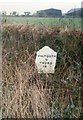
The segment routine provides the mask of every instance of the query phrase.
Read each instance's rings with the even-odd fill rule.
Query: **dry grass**
[[[3,81],[2,90],[2,116],[4,117],[25,118],[35,118],[33,117],[42,118],[79,118],[81,114],[81,60],[81,48],[83,33],[82,31],[74,28],[69,28],[64,31],[65,32],[61,31],[61,26],[53,27],[38,26],[26,24],[15,25],[3,24],[2,27],[2,40],[3,44],[2,53],[2,78],[4,82]],[[57,62],[57,63],[54,74],[38,74],[36,69],[35,66],[35,59],[36,51],[43,47],[45,45],[47,45],[52,48],[58,53]],[[62,30],[64,29],[63,27]]]

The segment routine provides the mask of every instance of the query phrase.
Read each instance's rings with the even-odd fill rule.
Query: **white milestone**
[[[54,73],[56,62],[57,54],[58,53],[54,51],[54,50],[47,46],[44,46],[43,48],[38,51],[37,52],[35,63],[38,71],[38,73]]]

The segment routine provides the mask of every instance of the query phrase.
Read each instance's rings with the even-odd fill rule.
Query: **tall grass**
[[[2,90],[2,117],[5,118],[9,117],[9,118],[13,117],[14,118],[79,118],[81,115],[81,62],[81,45],[82,41],[83,33],[80,29],[70,28],[65,29],[65,27],[58,26],[56,27],[54,26],[48,27],[40,25],[41,26],[26,24],[21,24],[17,25],[11,24],[3,24],[2,27],[2,40],[3,44],[2,53],[2,78],[4,82],[3,81]],[[38,74],[38,73],[35,67],[35,61],[36,51],[46,45],[47,45],[53,49],[58,53],[57,62],[55,69],[55,73],[53,74]]]

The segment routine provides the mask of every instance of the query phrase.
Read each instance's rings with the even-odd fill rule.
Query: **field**
[[[82,99],[81,92],[82,88],[81,73],[81,49],[82,45],[83,33],[79,27],[77,27],[81,24],[79,19],[73,19],[77,22],[75,23],[73,24],[67,23],[68,27],[66,29],[65,26],[67,21],[68,23],[68,18],[67,18],[60,19],[61,23],[60,23],[58,17],[57,19],[53,18],[31,18],[11,17],[11,20],[8,16],[6,23],[3,22],[0,28],[2,39],[1,38],[2,46],[2,82],[1,80],[2,88],[2,102],[1,106],[2,110],[2,117],[5,118],[9,117],[10,118],[72,118],[77,119],[75,118],[80,118],[82,114]],[[50,47],[57,52],[57,61],[54,74],[38,74],[38,72],[35,66],[35,62],[36,52],[41,48],[45,46],[46,45]],[[75,24],[75,26],[71,26],[74,25]]]
[[[3,22],[5,18],[7,21],[5,22],[12,24],[18,23],[19,25],[19,23],[26,24],[27,23],[39,25],[51,25],[49,26],[54,25],[67,25],[72,26],[81,27],[81,18],[50,18],[36,17],[4,17],[3,20]]]

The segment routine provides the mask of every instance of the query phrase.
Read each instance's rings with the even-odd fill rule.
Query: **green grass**
[[[72,26],[81,27],[81,19],[79,18],[52,18],[38,17],[3,17],[3,22],[5,18],[7,21],[5,22],[12,24],[19,23],[17,24],[21,23],[23,24],[26,23],[35,24],[39,25],[43,24],[44,25],[67,25]]]

